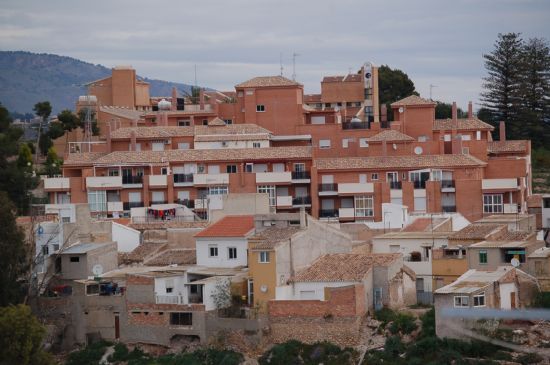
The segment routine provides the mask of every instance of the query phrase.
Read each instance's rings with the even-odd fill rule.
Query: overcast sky
[[[284,75],[290,78],[292,74],[292,53],[298,53],[296,60],[297,81],[304,84],[306,93],[320,92],[320,79],[325,75],[346,73],[351,69],[355,72],[365,60],[401,69],[410,76],[422,96],[429,97],[429,85],[434,83],[433,98],[449,102],[455,100],[464,108],[468,100],[478,101],[484,71],[482,54],[491,51],[498,32],[521,32],[525,38],[537,36],[550,39],[550,0],[335,0],[271,0],[192,1],[174,0],[155,1],[125,0],[64,1],[60,0],[0,0],[0,49],[51,53],[69,56],[110,67],[121,64],[134,66],[139,74],[147,77],[194,84],[194,69],[196,64],[198,84],[222,90],[232,90],[234,85],[255,76],[280,74],[280,53],[283,55]]]

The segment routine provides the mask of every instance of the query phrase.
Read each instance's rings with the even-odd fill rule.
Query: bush
[[[515,361],[520,363],[523,365],[532,364],[536,364],[544,360],[543,359],[540,355],[539,355],[535,353],[526,353],[517,357]]]
[[[397,313],[391,309],[386,307],[385,307],[380,310],[376,311],[374,317],[377,320],[382,322],[383,326],[385,326],[390,322],[394,321],[397,317]]]
[[[65,365],[97,365],[101,359],[105,352],[107,347],[111,345],[111,344],[105,341],[100,341],[95,343],[94,343],[81,350],[70,353],[67,361]]]
[[[537,293],[534,299],[533,304],[532,306],[536,308],[550,308],[550,292],[541,292]]]
[[[346,348],[342,349],[336,345],[326,342],[321,342],[308,345],[295,340],[291,340],[282,344],[275,345],[272,349],[265,353],[259,360],[260,365],[270,364],[271,365],[284,365],[288,364],[305,365],[322,364],[326,365],[355,364],[358,358],[357,352],[350,348]]]
[[[399,313],[392,323],[390,327],[390,331],[392,334],[396,334],[400,332],[404,334],[409,334],[414,331],[417,327],[414,316],[407,313]]]
[[[422,328],[421,332],[419,336],[421,338],[427,337],[436,336],[435,325],[435,311],[433,307],[429,310],[429,311],[423,314],[420,318],[420,319],[422,323]]]

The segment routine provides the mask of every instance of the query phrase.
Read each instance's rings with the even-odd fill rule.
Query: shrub
[[[544,359],[539,355],[535,353],[526,353],[517,357],[515,361],[520,363],[523,365],[531,364],[535,364],[540,362]]]
[[[408,334],[414,331],[417,327],[415,321],[415,317],[407,313],[399,313],[390,326],[390,330],[392,334],[396,334],[400,332],[404,334]]]
[[[425,313],[420,317],[422,324],[422,329],[420,335],[419,335],[421,338],[433,336],[436,336],[435,325],[435,311],[433,307],[429,310],[429,311]]]
[[[334,365],[356,364],[358,356],[357,352],[350,348],[341,348],[333,344],[326,342],[321,342],[308,345],[294,340],[285,343],[276,345],[259,359],[259,365],[269,364],[274,365],[298,364],[311,365],[315,364]]]
[[[533,307],[538,308],[550,308],[550,292],[539,292],[535,297],[533,303]]]
[[[97,365],[101,359],[110,343],[103,341],[99,341],[92,344],[79,351],[72,352],[69,356],[66,365]]]
[[[382,322],[383,326],[385,326],[390,322],[394,321],[397,317],[397,313],[391,309],[386,307],[382,308],[382,309],[375,312],[374,318]]]

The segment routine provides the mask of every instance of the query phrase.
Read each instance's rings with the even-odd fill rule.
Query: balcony
[[[148,176],[149,180],[149,186],[154,188],[155,187],[166,187],[167,185],[167,175],[150,175]]]
[[[390,189],[393,190],[401,190],[402,188],[402,182],[400,181],[391,181],[389,182],[390,186]]]
[[[174,186],[177,187],[185,186],[189,186],[193,185],[193,180],[194,182],[193,176],[195,175],[191,174],[174,174],[173,176],[174,182]]]
[[[124,210],[123,203],[121,202],[107,202],[107,210],[110,212],[121,212]]]
[[[413,183],[414,189],[425,189],[426,187],[426,181],[422,180],[414,180]]]
[[[122,188],[122,178],[119,176],[100,176],[96,177],[86,177],[86,186],[89,188],[99,188],[103,189],[110,188]]]
[[[356,194],[373,193],[374,191],[374,187],[373,183],[339,183],[338,186],[338,194],[343,195],[351,195]]]
[[[323,183],[318,186],[319,195],[323,196],[326,195],[337,195],[338,189],[338,184],[332,183]]]
[[[177,200],[176,203],[184,206],[190,209],[193,209],[195,206],[194,201],[189,199],[184,199],[182,200]]]
[[[167,204],[167,200],[152,200],[150,203],[150,205],[158,205]]]
[[[69,191],[70,189],[70,180],[69,178],[59,177],[53,177],[49,178],[45,178],[44,181],[44,187],[45,191]]]
[[[482,179],[482,190],[518,190],[518,182],[516,178],[510,178],[508,179]]]
[[[447,213],[452,213],[456,212],[456,205],[443,205],[442,208],[442,212]]]
[[[205,186],[214,185],[227,185],[229,182],[229,173],[220,173],[218,174],[194,174],[193,179],[195,185],[207,185]]]
[[[142,202],[125,202],[124,204],[123,202],[123,207],[124,211],[128,211],[132,208],[144,207],[144,203]]]
[[[130,175],[126,175],[122,177],[122,184],[125,185],[140,185],[140,188],[143,182],[143,176],[139,175],[135,176]]]
[[[295,183],[309,183],[311,178],[310,172],[308,171],[293,171],[292,174],[292,182]]]
[[[276,204],[277,208],[291,208],[293,204],[292,203],[293,200],[291,196],[277,196],[276,199]]]
[[[354,208],[340,208],[338,211],[338,215],[340,219],[354,219],[355,215],[355,211]]]
[[[510,204],[503,204],[503,213],[517,213],[521,211],[520,206],[516,203],[512,203]]]
[[[304,196],[302,197],[296,197],[292,199],[292,205],[295,206],[302,206],[311,205],[311,197],[309,196]]]
[[[319,212],[319,217],[322,218],[337,218],[338,216],[338,210],[334,209],[321,209]]]
[[[183,296],[179,295],[157,295],[156,294],[155,299],[156,304],[170,304],[181,305],[185,304]]]
[[[291,172],[265,172],[263,173],[256,173],[256,184],[290,184],[292,179]]]
[[[367,129],[370,129],[370,123],[368,122],[344,122],[346,123],[342,123],[342,129],[345,130]]]
[[[455,181],[453,180],[441,180],[441,191],[444,192],[455,192]]]

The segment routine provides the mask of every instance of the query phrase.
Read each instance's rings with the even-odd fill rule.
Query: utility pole
[[[295,81],[296,79],[296,71],[295,69],[296,57],[300,55],[296,53],[293,53],[293,69],[292,80]]]
[[[432,98],[432,92],[433,88],[437,87],[437,85],[430,84],[429,86],[430,88],[430,100],[434,100]]]

